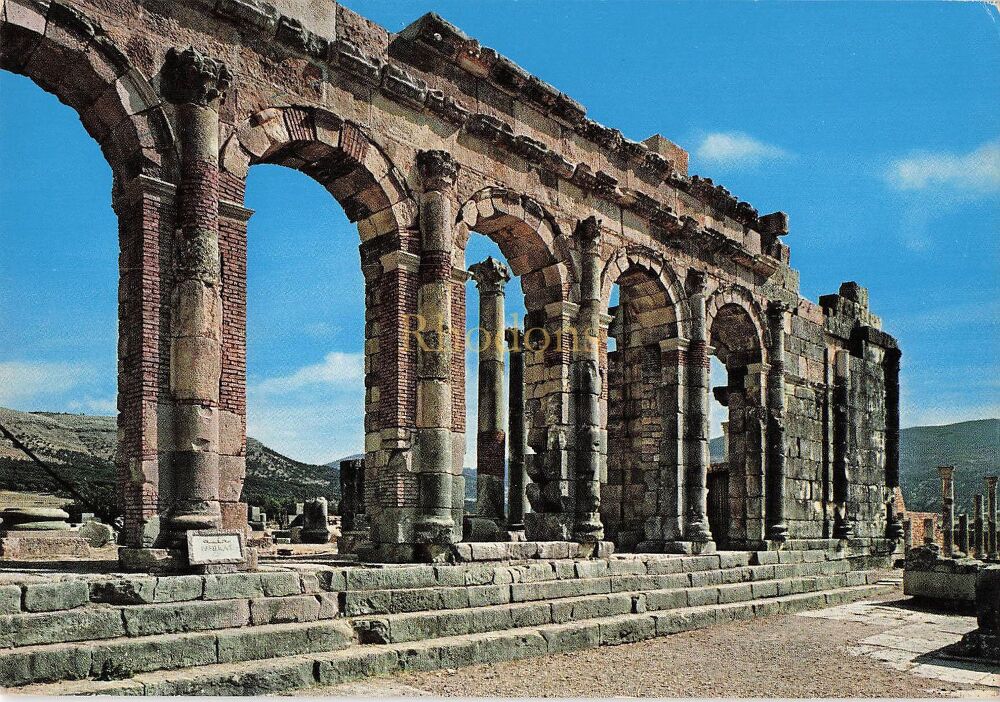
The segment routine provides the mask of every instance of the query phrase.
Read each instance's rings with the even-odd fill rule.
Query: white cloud
[[[82,364],[58,362],[7,361],[0,363],[0,404],[10,406],[65,392],[93,380],[94,372],[89,366]]]
[[[261,393],[278,394],[291,392],[312,386],[329,386],[350,387],[363,386],[364,374],[364,355],[360,353],[329,352],[321,363],[305,366],[289,375],[265,379],[256,385],[256,390]]]
[[[762,142],[742,132],[717,132],[707,134],[697,148],[696,155],[699,159],[707,163],[722,166],[736,167],[757,165],[763,161],[788,158],[790,154],[780,147]]]
[[[969,153],[961,154],[946,152],[916,152],[907,157],[893,161],[886,172],[886,179],[893,188],[903,191],[919,191],[942,188],[985,193],[1000,192],[1000,138],[983,144]]]

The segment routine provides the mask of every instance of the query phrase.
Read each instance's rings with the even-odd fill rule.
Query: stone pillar
[[[601,321],[601,296],[600,222],[593,215],[577,225],[575,233],[581,249],[580,299],[576,333],[577,345],[573,359],[573,388],[576,416],[576,506],[572,538],[581,543],[591,543],[601,540],[604,534],[600,514],[600,488],[601,466],[605,443],[601,428],[600,405],[601,386],[599,348],[599,332]]]
[[[332,531],[329,526],[328,514],[329,515],[328,503],[325,497],[319,497],[304,504],[301,538],[303,543],[325,544],[329,542]]]
[[[778,300],[768,303],[767,316],[771,339],[767,396],[768,401],[767,418],[767,489],[766,493],[767,539],[781,544],[787,539],[788,529],[785,520],[785,485],[786,463],[785,434],[785,381],[784,377],[785,337],[785,318],[790,306]]]
[[[987,515],[985,521],[987,528],[987,533],[988,545],[986,549],[988,552],[987,556],[989,560],[996,560],[1000,559],[1000,553],[998,553],[997,514],[997,490],[998,476],[987,476],[985,480],[987,488]]]
[[[931,545],[935,543],[935,519],[932,517],[926,517],[924,520],[924,545]]]
[[[849,493],[850,477],[849,460],[850,438],[850,410],[849,405],[850,383],[850,355],[848,350],[840,350],[836,352],[833,400],[833,490],[834,516],[833,539],[850,539],[853,535],[849,512]]]
[[[903,551],[904,557],[912,547],[912,523],[911,519],[907,518],[903,520]]]
[[[477,466],[477,516],[501,523],[505,520],[504,489],[504,473],[506,453],[506,435],[504,429],[504,311],[505,285],[510,279],[509,271],[503,263],[490,257],[469,267],[469,271],[479,291],[478,403]]]
[[[953,478],[954,466],[939,466],[937,470],[941,479],[942,509],[943,553],[944,557],[952,557],[954,550],[954,483]]]
[[[972,545],[974,554],[976,558],[981,559],[985,558],[986,552],[984,537],[983,498],[983,494],[976,494],[974,497],[974,509],[973,530]]]
[[[509,444],[508,473],[508,527],[512,530],[519,530],[524,528],[527,477],[525,465],[525,457],[527,450],[525,424],[523,333],[518,327],[506,328],[506,339],[510,362],[508,404],[508,440]]]
[[[691,269],[688,275],[689,304],[691,311],[691,339],[687,355],[687,383],[686,450],[687,468],[686,474],[687,502],[686,540],[698,546],[693,549],[704,553],[715,549],[707,515],[707,477],[709,462],[708,436],[709,432],[709,364],[708,335],[706,316],[707,284],[705,273]]]
[[[959,556],[964,557],[969,554],[969,522],[967,514],[961,513],[958,519],[958,527],[956,547]]]
[[[687,399],[686,355],[689,343],[687,339],[674,338],[661,341],[662,383],[660,387],[660,404],[662,419],[662,430],[660,452],[659,508],[662,534],[647,536],[656,541],[684,541],[686,474],[685,416]]]
[[[452,345],[450,285],[452,276],[453,214],[452,192],[457,174],[457,166],[449,153],[437,149],[418,153],[417,165],[423,180],[424,191],[420,198],[419,220],[422,246],[419,274],[420,283],[417,302],[418,318],[426,331],[417,352],[417,465],[419,502],[414,519],[414,539],[417,544],[448,544],[459,540],[453,513],[452,488],[454,480],[452,429],[451,349]]]
[[[174,450],[173,456],[174,488],[173,501],[168,511],[166,545],[184,547],[187,530],[219,528],[221,522],[219,452],[219,407],[221,368],[222,304],[219,235],[219,103],[232,78],[225,65],[190,48],[183,50],[169,49],[162,72],[162,91],[165,98],[176,106],[181,159],[179,233],[175,256],[175,277],[171,300],[170,387],[173,400]]]
[[[887,348],[885,352],[884,374],[885,378],[886,418],[886,443],[885,458],[886,462],[887,512],[887,523],[886,534],[887,538],[898,541],[903,535],[895,507],[895,494],[899,486],[900,393],[899,379],[901,351],[897,348]]]

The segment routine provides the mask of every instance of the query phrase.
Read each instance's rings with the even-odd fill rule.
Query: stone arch
[[[167,332],[160,310],[169,307],[169,286],[160,283],[170,279],[170,245],[160,241],[174,232],[174,185],[179,161],[174,137],[160,95],[97,21],[77,9],[61,3],[24,0],[7,0],[0,15],[0,69],[25,76],[78,113],[84,129],[98,144],[114,175],[111,202],[119,222],[119,320],[117,396],[119,441],[115,458],[120,499],[125,520],[121,543],[137,545],[144,541],[144,527],[158,510],[160,437],[157,427],[158,406],[169,394],[164,373],[150,374],[149,368],[161,369],[169,366]]]
[[[303,172],[322,184],[340,203],[349,219],[357,224],[363,243],[384,234],[401,234],[414,229],[417,208],[404,176],[363,128],[323,108],[306,106],[264,108],[237,127],[221,147],[220,168],[243,181],[251,165],[266,163],[286,166]]]
[[[707,337],[713,354],[726,368],[726,384],[717,386],[715,377],[709,380],[715,388],[709,390],[727,410],[724,429],[725,455],[723,460],[710,465],[708,476],[708,517],[715,540],[723,548],[748,548],[760,543],[764,536],[765,450],[765,428],[764,417],[766,405],[767,373],[765,364],[770,336],[761,306],[744,287],[728,284],[716,290],[706,304]]]
[[[673,269],[665,260],[663,256],[643,247],[631,245],[617,249],[604,267],[601,276],[601,297],[602,309],[607,309],[609,305],[613,286],[630,270],[643,270],[657,280],[666,297],[667,303],[673,308],[676,336],[687,337],[690,316],[687,298],[682,282]]]
[[[60,3],[41,3],[24,0],[9,0],[0,19],[0,69],[24,75],[78,113],[86,130],[98,143],[115,175],[116,187],[120,187],[139,174],[173,181],[177,162],[174,140],[160,97],[142,73],[113,42],[99,23],[76,9]]]
[[[416,345],[405,340],[408,316],[416,314],[416,291],[419,286],[418,262],[420,239],[416,218],[419,209],[402,173],[364,128],[321,107],[294,105],[262,109],[236,126],[222,143],[219,157],[224,197],[242,202],[244,186],[250,167],[257,164],[281,165],[300,171],[318,182],[338,201],[350,221],[358,224],[361,264],[365,282],[365,479],[368,486],[387,485],[387,490],[403,490],[402,483],[385,479],[386,471],[399,471],[399,461],[408,461],[409,435],[416,425]],[[402,498],[383,495],[374,488],[364,496],[367,511],[374,523],[388,525],[393,520],[379,520],[379,509]],[[229,221],[220,227],[220,237],[228,236],[245,246],[246,222]],[[245,310],[234,310],[240,324],[245,327]],[[375,540],[393,542],[393,535],[378,533]],[[397,438],[383,441],[387,433]]]

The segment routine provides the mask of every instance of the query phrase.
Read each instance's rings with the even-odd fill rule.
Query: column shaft
[[[519,328],[511,327],[506,330],[510,366],[509,377],[508,408],[508,436],[509,448],[508,471],[508,520],[510,529],[515,530],[523,528],[526,500],[526,491],[527,477],[525,467],[525,456],[527,448],[525,426],[523,334]]]
[[[985,520],[987,527],[988,552],[987,556],[989,560],[996,560],[1000,559],[1000,552],[998,552],[997,513],[997,490],[998,476],[990,476],[985,478],[988,498],[987,519]]]
[[[578,224],[575,232],[581,247],[580,305],[577,320],[577,347],[574,357],[573,383],[577,422],[576,461],[576,507],[573,531],[574,539],[580,542],[594,542],[603,538],[603,527],[600,517],[600,486],[601,466],[604,444],[601,427],[600,408],[601,381],[599,369],[600,283],[601,264],[599,251],[600,235],[600,222],[592,216]]]
[[[418,403],[417,446],[418,503],[413,521],[413,538],[417,544],[447,544],[457,540],[452,498],[453,474],[451,359],[452,339],[450,290],[452,273],[453,219],[451,189],[458,171],[449,153],[441,151],[426,151],[418,153],[418,167],[424,180],[424,190],[420,198],[421,254],[417,303],[418,318],[427,331],[417,351],[417,381]]]
[[[901,352],[897,349],[886,349],[884,370],[885,382],[886,424],[886,485],[888,494],[887,499],[887,523],[886,534],[887,538],[897,540],[902,537],[902,530],[895,508],[895,493],[899,486],[899,451],[900,429],[900,387],[899,382]]]
[[[943,556],[950,557],[954,554],[954,483],[953,478],[954,466],[939,466],[938,470],[941,481],[942,505]]]
[[[849,539],[854,535],[850,521],[849,508],[849,495],[850,473],[849,469],[850,423],[849,397],[850,393],[850,356],[848,350],[841,350],[836,353],[833,401],[833,488],[834,516],[833,539]]]
[[[767,313],[771,336],[768,384],[767,463],[768,469],[767,502],[768,540],[783,542],[787,539],[788,528],[785,522],[785,485],[786,463],[785,436],[785,383],[784,374],[785,316],[789,308],[785,303],[773,302],[768,305]]]
[[[686,460],[687,508],[686,541],[707,544],[713,542],[707,515],[707,476],[709,461],[708,437],[709,429],[709,364],[706,313],[707,285],[704,273],[693,270],[689,272],[689,302],[691,310],[691,339],[687,356],[687,394],[686,439],[687,445]]]
[[[974,497],[974,509],[972,546],[973,552],[976,558],[981,559],[985,558],[986,552],[984,545],[983,494],[976,494]]]

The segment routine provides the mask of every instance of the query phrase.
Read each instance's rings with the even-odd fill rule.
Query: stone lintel
[[[419,270],[420,256],[402,251],[397,250],[383,255],[380,259],[384,272],[388,273],[397,269],[416,274]]]
[[[248,222],[255,212],[254,210],[246,208],[240,204],[226,200],[219,199],[219,216],[239,222]]]

